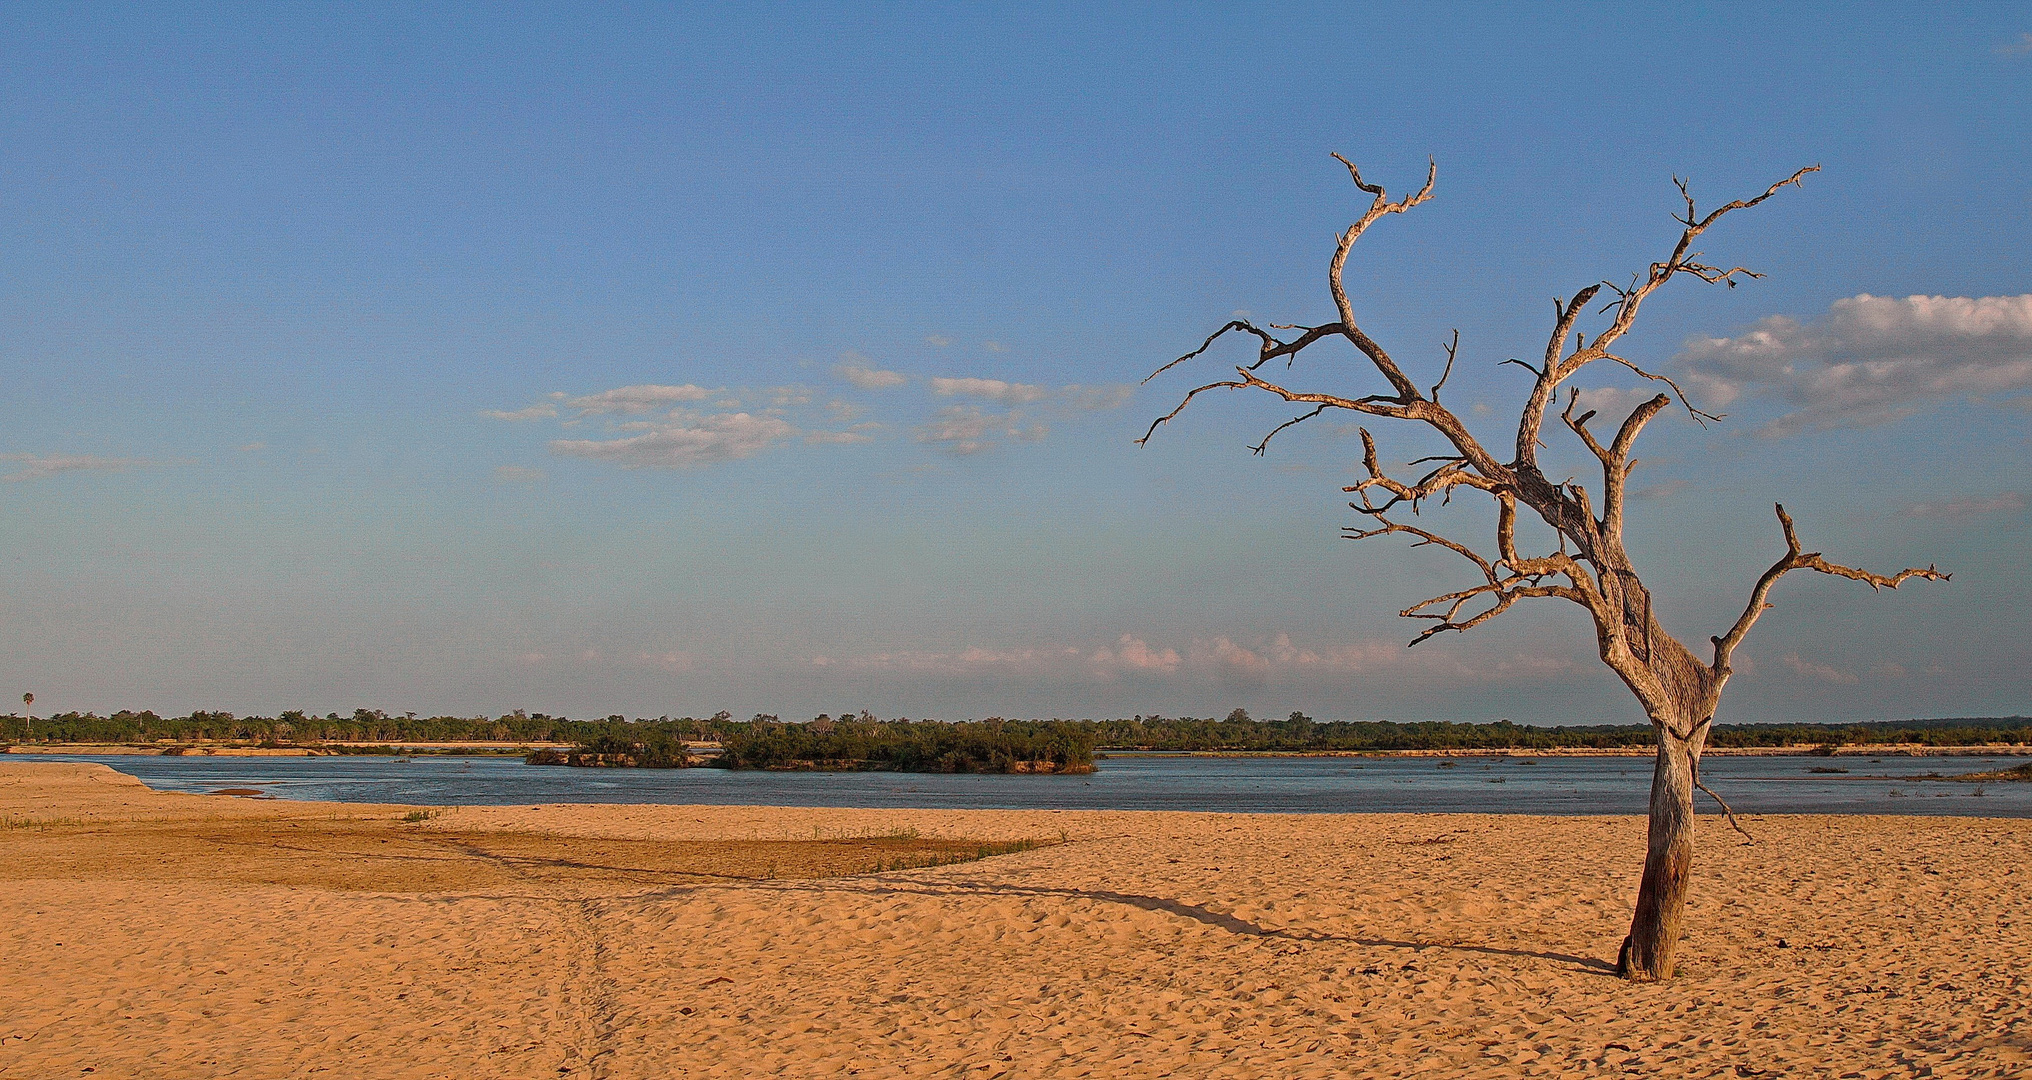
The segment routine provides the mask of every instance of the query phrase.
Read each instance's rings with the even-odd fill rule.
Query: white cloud
[[[933,393],[940,396],[978,398],[1012,406],[1042,403],[1062,412],[1086,412],[1110,410],[1126,404],[1133,394],[1134,387],[1127,384],[1082,385],[1072,384],[1056,389],[1034,384],[1011,383],[1003,380],[967,377],[934,377],[929,382]]]
[[[795,426],[774,416],[756,416],[744,412],[691,416],[673,415],[669,423],[646,433],[608,440],[554,440],[548,445],[554,454],[611,462],[625,468],[677,468],[710,464],[752,457],[776,443],[801,434]]]
[[[1189,663],[1196,669],[1211,671],[1224,685],[1256,687],[1265,684],[1271,665],[1270,661],[1260,654],[1236,644],[1226,636],[1218,636],[1206,643],[1194,642],[1189,654]]]
[[[1997,46],[1995,50],[1999,56],[2016,57],[2032,55],[2032,32],[2024,32],[2019,34],[2017,38]]]
[[[0,455],[0,461],[19,463],[21,467],[16,471],[0,477],[0,481],[17,482],[41,479],[68,472],[85,471],[119,471],[131,468],[152,466],[164,463],[144,459],[110,458],[88,455],[54,453],[48,454],[9,453]]]
[[[1774,393],[1795,408],[1761,430],[1768,435],[1879,424],[1910,416],[1943,399],[2032,392],[2032,294],[1976,298],[1915,295],[1901,299],[1864,295],[1837,300],[1824,318],[1808,324],[1783,316],[1770,316],[1736,337],[1691,339],[1675,359],[1695,397],[1709,407],[1725,407],[1755,387]]]
[[[2008,492],[1988,497],[1970,496],[1956,496],[1938,503],[1920,503],[1907,508],[1906,515],[1914,517],[1937,517],[1957,519],[1993,513],[2021,511],[2027,508],[2027,498],[2023,492]]]
[[[953,339],[945,335],[932,334],[925,337],[925,343],[933,347],[942,348],[950,346],[953,343]]]
[[[526,421],[553,418],[559,415],[556,407],[545,402],[517,410],[483,410],[481,415],[492,419],[506,421]]]
[[[501,465],[495,469],[493,475],[496,482],[503,483],[536,483],[545,479],[546,475],[544,469],[511,465]]]
[[[1040,401],[1051,395],[1050,389],[1039,385],[1012,383],[994,379],[934,377],[929,381],[933,393],[942,396],[962,396],[982,398],[1006,404],[1026,404]]]
[[[995,341],[984,341],[982,347],[987,351],[999,353],[1006,352],[1008,347],[1002,343]]]
[[[974,406],[950,406],[941,409],[926,423],[917,429],[915,441],[937,447],[955,455],[970,455],[989,449],[998,437],[1015,434],[1020,430],[1012,426],[1016,418],[1011,414],[990,414]]]
[[[1839,685],[1851,685],[1860,681],[1854,673],[1828,666],[1804,660],[1796,654],[1789,654],[1784,659],[1784,663],[1797,674],[1807,678]]]
[[[1125,632],[1112,649],[1102,648],[1095,651],[1088,658],[1090,663],[1098,667],[1146,672],[1167,673],[1175,671],[1181,666],[1182,659],[1176,650],[1169,648],[1153,649],[1144,641]]]
[[[908,376],[898,372],[877,369],[865,363],[849,363],[836,365],[832,372],[841,379],[862,390],[880,390],[891,389],[905,385],[909,381]]]
[[[635,415],[649,412],[661,407],[704,400],[717,392],[689,384],[679,386],[645,384],[623,387],[594,394],[564,399],[565,406],[578,410],[579,416],[615,413]],[[543,406],[536,406],[522,412],[532,413],[531,419],[543,415],[532,411]]]

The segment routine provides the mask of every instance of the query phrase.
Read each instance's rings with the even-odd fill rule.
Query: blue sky
[[[1325,260],[1359,204],[1331,150],[1398,190],[1440,165],[1435,200],[1365,236],[1347,274],[1366,328],[1429,382],[1453,328],[1463,341],[1450,399],[1495,439],[1527,386],[1501,359],[1542,352],[1551,297],[1634,272],[1670,249],[1678,175],[1708,204],[1753,193],[1807,163],[1823,171],[1709,234],[1709,254],[1768,275],[1732,291],[1681,281],[1647,307],[1627,351],[1682,376],[1728,420],[1705,430],[1676,417],[1647,432],[1631,542],[1669,630],[1699,642],[1731,621],[1756,573],[1782,550],[1769,504],[1783,499],[1814,549],[1880,570],[1937,561],[1955,580],[1878,595],[1852,582],[1788,579],[1739,660],[1724,720],[1834,719],[2028,712],[2032,437],[2032,19],[2016,4],[1860,15],[1843,7],[1706,6],[1651,16],[1607,5],[1554,18],[1499,9],[956,7],[574,8],[9,6],[0,16],[0,679],[47,709],[541,711],[574,715],[839,712],[950,717],[1208,713],[1595,722],[1637,718],[1574,609],[1546,602],[1408,652],[1399,607],[1460,584],[1459,567],[1392,543],[1337,540],[1360,447],[1347,424],[1312,423],[1253,458],[1244,448],[1290,413],[1239,396],[1202,402],[1143,449],[1133,437],[1237,350],[1135,385],[1239,310],[1271,323],[1330,319]],[[1357,394],[1378,383],[1340,353],[1303,361],[1295,382]],[[1386,459],[1410,460],[1433,446],[1379,426]],[[1610,407],[1636,387],[1606,374],[1585,382]],[[1444,521],[1473,537],[1490,526],[1465,508]],[[1552,462],[1580,473],[1579,449],[1554,438]]]

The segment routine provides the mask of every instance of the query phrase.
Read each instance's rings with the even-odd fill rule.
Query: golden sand
[[[1690,931],[1674,983],[1632,987],[1606,970],[1628,919],[1644,826],[1635,818],[854,810],[676,806],[560,806],[445,809],[282,802],[155,793],[99,764],[0,763],[0,1077],[181,1077],[1204,1076],[2027,1076],[2032,1063],[2032,821],[1869,817],[1753,817],[1754,847],[1704,818]],[[1039,847],[951,865],[922,866],[1020,840]]]

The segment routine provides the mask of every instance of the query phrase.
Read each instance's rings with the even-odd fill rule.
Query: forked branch
[[[1731,656],[1764,612],[1772,608],[1767,598],[1778,580],[1793,570],[1803,569],[1864,582],[1876,590],[1897,588],[1906,581],[1916,578],[1939,581],[1951,581],[1951,574],[1939,571],[1932,564],[1925,568],[1906,568],[1892,575],[1881,575],[1828,561],[1818,552],[1803,552],[1793,520],[1782,505],[1778,503],[1776,510],[1788,548],[1788,552],[1766,570],[1754,587],[1745,609],[1727,635],[1712,638],[1715,650],[1712,669],[1719,674],[1727,674]]]
[[[1443,464],[1409,485],[1386,475],[1381,468],[1374,439],[1366,429],[1361,429],[1367,478],[1343,490],[1361,497],[1349,507],[1375,521],[1374,528],[1345,527],[1344,536],[1355,540],[1400,533],[1418,538],[1414,547],[1437,546],[1451,550],[1473,563],[1485,578],[1485,583],[1425,600],[1399,612],[1402,617],[1434,621],[1408,644],[1414,646],[1441,632],[1468,630],[1508,610],[1517,600],[1530,597],[1562,597],[1592,609],[1595,605],[1584,568],[1562,554],[1527,560],[1519,557],[1514,547],[1515,496],[1469,469],[1463,459],[1449,456],[1437,459]],[[1470,487],[1489,492],[1498,501],[1498,559],[1490,560],[1465,545],[1430,530],[1396,521],[1386,515],[1393,507],[1408,503],[1414,515],[1425,498],[1448,495],[1455,487]],[[1492,606],[1465,617],[1460,613],[1473,601],[1485,596],[1492,599]],[[1565,575],[1569,585],[1544,584],[1544,578]],[[1374,489],[1386,492],[1390,497],[1379,505],[1370,494]],[[1443,607],[1438,614],[1425,609]]]
[[[1691,245],[1726,214],[1760,204],[1787,186],[1798,185],[1806,174],[1818,171],[1818,165],[1803,168],[1753,198],[1731,201],[1700,217],[1684,180],[1675,180],[1688,206],[1685,216],[1675,218],[1684,228],[1669,257],[1651,265],[1626,288],[1605,282],[1586,287],[1569,302],[1555,302],[1555,326],[1546,351],[1546,358],[1519,422],[1515,463],[1521,470],[1534,471],[1543,417],[1562,383],[1591,362],[1610,359],[1647,379],[1664,382],[1696,420],[1719,419],[1694,407],[1671,378],[1649,371],[1610,350],[1631,327],[1647,297],[1675,277],[1685,274],[1709,283],[1735,284],[1737,278],[1758,276],[1741,266],[1724,269],[1700,262]],[[1590,342],[1584,335],[1574,339],[1571,352],[1566,349],[1584,305],[1605,287],[1616,295],[1604,310],[1614,312],[1611,323]]]

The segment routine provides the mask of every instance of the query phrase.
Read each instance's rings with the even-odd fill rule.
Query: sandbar
[[[424,808],[161,794],[97,763],[0,762],[0,1077],[243,1077],[1248,1077],[1521,1076],[2020,1077],[2032,1072],[2032,820],[1779,815],[1747,818],[1754,845],[1704,815],[1680,978],[1664,985],[1627,985],[1608,970],[1629,915],[1642,848],[1641,818],[1443,814],[1308,815],[578,805]]]

